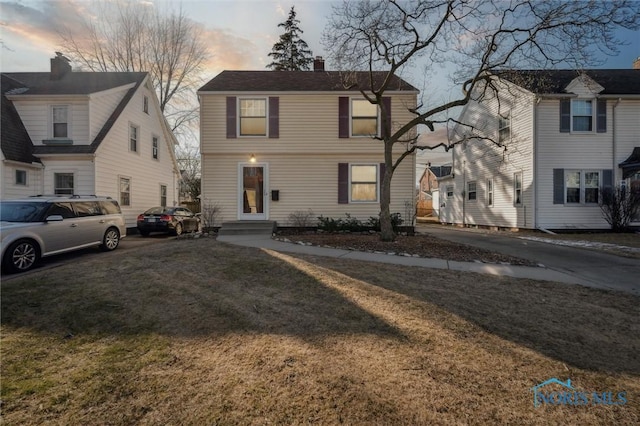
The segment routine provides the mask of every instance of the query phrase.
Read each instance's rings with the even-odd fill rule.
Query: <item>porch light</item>
[[[255,163],[256,162],[256,158],[254,154],[251,154],[249,161],[252,163]]]

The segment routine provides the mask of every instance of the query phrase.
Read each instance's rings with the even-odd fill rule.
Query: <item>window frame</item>
[[[159,137],[155,135],[152,135],[152,159],[157,160],[159,160]]]
[[[54,195],[74,195],[75,191],[75,174],[72,172],[54,172],[53,175]],[[58,186],[58,178],[64,175],[71,178],[71,187],[66,187]],[[67,192],[70,188],[71,192]],[[66,191],[64,192],[58,192],[60,191]]]
[[[453,198],[454,196],[454,185],[446,185],[445,188],[446,198]]]
[[[467,192],[466,197],[467,195],[467,201],[472,202],[476,202],[477,200],[477,182],[478,181],[475,180],[471,181],[467,181]],[[473,186],[473,191],[472,188],[472,184]],[[473,193],[473,197],[472,199],[472,195]]]
[[[267,138],[269,134],[269,98],[265,96],[245,96],[241,97],[237,97],[237,110],[236,114],[237,118],[237,130],[236,128],[238,138]],[[264,118],[264,134],[242,134],[242,118]],[[258,100],[264,102],[264,116],[250,116],[242,117],[242,102],[248,100]]]
[[[371,104],[366,98],[358,97],[350,97],[349,100],[349,133],[350,137],[355,138],[365,138],[378,137],[381,133],[381,110],[380,106],[375,104]],[[354,117],[353,113],[354,107],[354,102],[364,102],[373,106],[376,107],[376,117],[375,115],[376,123],[376,129],[375,134],[354,134],[353,126],[354,122]],[[372,116],[359,116],[355,119],[369,120],[375,117]]]
[[[15,185],[24,186],[28,186],[28,174],[27,170],[19,169],[15,169],[14,178],[14,183]]]
[[[498,114],[498,141],[499,143],[511,141],[512,137],[511,127],[512,123],[511,122],[512,120],[511,111],[508,111],[505,117],[504,115]],[[503,139],[502,135],[502,131],[508,128],[508,135]],[[504,124],[506,121],[506,125]]]
[[[349,163],[348,183],[348,187],[349,203],[363,204],[372,203],[378,203],[380,199],[380,167],[378,163]],[[375,185],[375,200],[363,200],[353,199],[353,184],[368,185]],[[375,167],[376,178],[375,182],[371,181],[353,181],[352,172],[354,167],[364,167]]]
[[[137,125],[133,123],[129,123],[128,142],[128,144],[129,152],[138,153],[139,153],[139,143],[138,143],[140,139],[140,127]],[[135,129],[135,140],[132,136],[132,130]]]
[[[70,123],[71,119],[71,107],[67,104],[56,104],[50,106],[50,117],[51,121],[50,130],[51,139],[61,140],[70,139],[71,131],[71,127]],[[55,118],[55,110],[60,108],[60,109],[64,108],[66,115],[66,131],[66,136],[55,136],[55,125],[63,122],[57,122]]]
[[[165,207],[167,206],[167,196],[168,192],[167,190],[168,186],[165,184],[160,184],[160,206]],[[163,197],[164,199],[164,204],[163,201]]]
[[[493,178],[490,178],[486,180],[486,200],[487,206],[492,207],[494,204],[494,191]]]
[[[513,205],[517,207],[523,205],[523,172],[515,172],[513,175]]]
[[[580,99],[570,99],[570,129],[572,133],[594,133],[596,130],[596,114],[597,104],[595,99],[591,98],[587,99],[582,98]],[[574,117],[590,117],[590,130],[579,130],[574,128]],[[589,102],[591,107],[591,115],[580,115],[576,114],[574,106],[578,102]]]
[[[132,181],[131,177],[127,176],[118,176],[118,199],[121,206],[125,206],[130,207],[131,205]],[[128,186],[128,191],[123,191],[122,184],[126,179]],[[123,198],[123,194],[127,194],[128,199],[126,203]]]
[[[143,112],[147,114],[149,114],[149,98],[147,95],[143,95]]]
[[[565,169],[564,173],[565,177],[563,184],[564,186],[564,204],[574,206],[578,205],[593,206],[598,206],[602,196],[601,191],[603,175],[602,170],[584,169]],[[575,187],[567,187],[567,175],[574,173],[579,173],[578,184],[578,202],[569,202],[567,197],[568,197],[568,188],[577,188]],[[598,182],[596,186],[587,186],[586,177],[587,173],[596,173],[598,177]],[[597,194],[596,201],[587,202],[586,198],[587,189],[595,189]]]

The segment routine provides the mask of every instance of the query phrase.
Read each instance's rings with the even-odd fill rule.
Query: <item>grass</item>
[[[296,424],[305,423],[330,424],[637,424],[640,419],[640,323],[637,297],[554,283],[285,254],[226,245],[210,239],[167,241],[140,251],[116,252],[107,259],[100,257],[2,282],[2,407],[4,424]],[[579,391],[626,391],[629,402],[622,406],[533,407],[531,387],[551,377],[570,380]]]

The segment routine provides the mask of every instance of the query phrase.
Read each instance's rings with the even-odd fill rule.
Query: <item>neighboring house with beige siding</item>
[[[204,203],[217,203],[221,208],[222,220],[272,220],[283,226],[290,225],[287,218],[294,212],[311,210],[317,216],[339,218],[347,214],[362,220],[379,215],[381,178],[384,168],[383,142],[372,138],[371,134],[379,134],[383,118],[393,123],[406,123],[413,117],[407,108],[415,107],[418,90],[397,77],[383,99],[391,115],[381,118],[380,108],[366,101],[356,88],[345,88],[341,73],[324,71],[323,63],[316,60],[315,71],[224,71],[207,83],[198,91],[201,115],[202,197]],[[395,171],[392,181],[391,212],[405,213],[414,209],[415,173],[415,156],[409,156]]]
[[[496,73],[492,82],[498,91],[487,90],[482,94],[481,101],[472,101],[464,109],[458,121],[475,126],[473,130],[466,126],[457,125],[450,135],[458,143],[453,150],[453,169],[451,175],[439,180],[441,199],[441,221],[447,223],[515,228],[548,229],[608,229],[598,203],[602,200],[602,189],[622,184],[633,190],[640,190],[640,69],[606,70],[525,70]]]
[[[59,55],[51,60],[51,72],[2,73],[2,172],[1,197],[5,199],[48,194],[104,195],[119,200],[129,228],[135,227],[137,215],[149,208],[160,204],[173,205],[178,201],[179,172],[174,153],[174,147],[177,142],[164,118],[147,73],[113,72],[74,72],[66,59]]]

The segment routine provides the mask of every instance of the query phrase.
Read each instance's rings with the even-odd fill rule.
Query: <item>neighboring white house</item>
[[[441,222],[468,225],[481,225],[511,228],[576,229],[605,229],[609,227],[598,204],[602,196],[602,188],[620,184],[640,191],[640,69],[578,70],[525,70],[496,73],[493,80],[499,92],[485,91],[481,101],[470,102],[461,113],[460,122],[475,126],[474,135],[487,138],[483,140],[466,140],[453,148],[453,168],[451,176],[440,179]],[[456,126],[450,137],[461,142],[472,133],[467,126]]]
[[[317,57],[313,71],[224,71],[207,83],[198,91],[201,117],[202,193],[203,203],[215,202],[221,207],[222,220],[273,220],[286,227],[290,214],[299,211],[306,212],[310,210],[317,216],[338,218],[348,214],[363,221],[380,213],[380,184],[384,166],[383,143],[372,138],[371,134],[380,134],[382,119],[405,124],[413,117],[407,108],[415,107],[418,91],[396,76],[383,100],[391,117],[381,117],[380,108],[364,99],[356,87],[345,88],[341,73],[324,71],[323,61]],[[408,156],[395,171],[392,181],[391,212],[413,212],[415,204],[415,156]],[[369,73],[355,73],[356,77],[368,78]]]
[[[174,153],[176,141],[162,113],[147,73],[117,72],[73,72],[66,58],[59,54],[51,60],[51,72],[34,72],[2,73],[2,120],[1,137],[2,151],[0,196],[4,199],[47,194],[105,195],[118,200],[125,215],[128,227],[135,227],[137,215],[150,207],[176,204],[178,199],[179,172]]]

